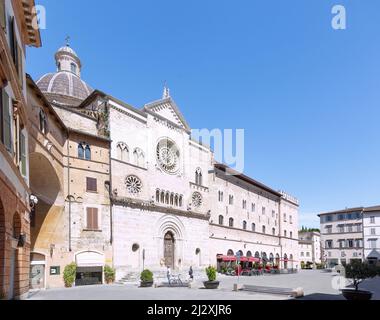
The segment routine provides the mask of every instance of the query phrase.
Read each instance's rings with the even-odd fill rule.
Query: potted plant
[[[109,284],[113,283],[115,280],[115,269],[107,265],[104,268],[104,274],[106,283]]]
[[[363,281],[367,279],[376,277],[379,273],[379,271],[376,267],[368,265],[368,264],[361,261],[352,261],[351,263],[345,266],[345,277],[352,280],[352,283],[355,289],[343,289],[341,290],[344,297],[348,300],[370,300],[372,297],[372,292],[361,290],[359,290],[359,286]]]
[[[146,269],[141,274],[140,278],[141,282],[140,283],[140,287],[152,287],[153,285],[153,274],[150,270]]]
[[[204,284],[205,288],[208,289],[217,289],[219,285],[219,281],[216,281],[217,273],[217,271],[215,267],[210,266],[206,268],[206,272],[208,279],[208,281],[205,281]]]
[[[68,288],[72,287],[75,281],[76,277],[76,269],[77,267],[75,263],[71,263],[64,268],[63,277],[64,283],[66,288]]]

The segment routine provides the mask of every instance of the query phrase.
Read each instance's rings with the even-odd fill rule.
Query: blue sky
[[[92,0],[36,0],[47,10],[47,29],[42,31],[43,48],[28,50],[28,72],[37,80],[43,73],[55,71],[53,53],[64,44],[66,35],[70,35],[72,46],[83,61],[82,78],[91,85],[137,107],[161,97],[163,84],[166,79],[173,97],[192,128],[245,128],[245,173],[276,189],[282,189],[300,198],[300,223],[309,226],[320,226],[315,213],[332,209],[380,204],[380,155],[379,142],[380,92],[380,22],[378,15],[380,4],[379,0],[281,0],[263,1],[255,0],[235,1],[213,0],[202,1],[146,0],[135,1],[113,0],[108,2]],[[347,30],[336,31],[331,28],[331,8],[338,3],[344,5],[347,11]]]

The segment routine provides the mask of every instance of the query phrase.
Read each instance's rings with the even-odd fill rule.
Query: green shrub
[[[75,263],[71,263],[65,267],[63,274],[63,276],[65,287],[70,288],[74,284],[76,277],[76,269],[77,267]]]
[[[209,281],[215,281],[217,276],[217,269],[214,267],[210,266],[206,268],[206,273]]]
[[[149,270],[148,269],[144,270],[141,274],[140,279],[142,282],[152,282],[153,280],[153,273]]]
[[[105,280],[107,284],[112,283],[115,281],[115,269],[107,265],[104,268],[104,272]]]

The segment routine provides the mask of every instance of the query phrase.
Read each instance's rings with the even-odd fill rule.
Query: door
[[[31,265],[30,280],[30,285],[31,289],[43,289],[45,286],[44,282],[45,276],[45,265]]]
[[[165,235],[164,242],[164,254],[165,264],[173,269],[174,269],[174,256],[175,242],[173,234],[170,232],[169,232]]]

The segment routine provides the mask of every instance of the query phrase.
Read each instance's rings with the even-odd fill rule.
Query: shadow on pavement
[[[299,300],[320,300],[324,301],[331,300],[341,300],[346,301],[346,300],[342,295],[338,295],[319,293],[313,293],[315,294],[305,295],[304,297],[296,299]]]

